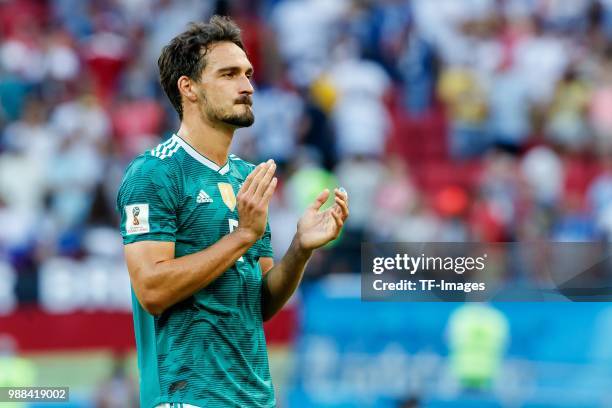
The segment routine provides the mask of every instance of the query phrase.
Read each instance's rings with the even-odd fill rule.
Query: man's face
[[[200,81],[196,84],[195,89],[198,95],[200,113],[213,123],[220,122],[237,128],[251,126],[254,122],[254,115],[251,107],[252,101],[253,88],[250,81],[253,73],[253,69],[244,51],[234,43],[228,42],[223,42],[212,45],[205,57],[207,61],[206,66],[201,75]]]

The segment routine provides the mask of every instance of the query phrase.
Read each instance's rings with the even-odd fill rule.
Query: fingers
[[[335,211],[331,211],[331,214],[334,220],[337,227],[337,230],[335,236],[337,237],[339,234],[343,226],[344,222],[341,215],[337,212]]]
[[[269,159],[268,161],[257,166],[256,168],[248,177],[252,176],[251,180],[248,186],[244,191],[244,195],[248,197],[252,197],[256,192],[263,177],[269,169],[270,166],[273,161]]]
[[[267,204],[268,204],[270,199],[273,195],[277,184],[277,179],[278,178],[274,177],[269,184],[266,189],[262,197],[262,201]]]
[[[336,213],[344,220],[348,217],[348,208],[345,202],[335,197],[335,201],[336,205],[334,205],[333,210]]]
[[[256,177],[259,172],[261,172],[264,167],[265,163],[260,163],[262,164],[257,165],[253,171],[248,175],[240,190],[246,192],[249,188],[252,183],[253,179]]]
[[[349,214],[348,203],[348,197],[345,191],[343,193],[342,189],[335,189],[335,201],[336,205],[335,208],[342,217],[343,221],[347,218]]]
[[[260,179],[255,191],[254,190],[254,195],[261,198],[267,190],[273,178],[276,169],[276,165],[273,160],[269,160],[266,164],[267,166],[266,170],[262,172],[261,179]]]
[[[315,200],[311,206],[309,207],[315,210],[319,210],[322,205],[326,202],[329,196],[329,191],[328,189],[324,189]]]

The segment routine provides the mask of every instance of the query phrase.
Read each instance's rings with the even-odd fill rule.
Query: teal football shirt
[[[132,291],[134,323],[138,354],[142,407],[149,408],[164,402],[182,402],[204,407],[275,407],[274,391],[269,371],[267,352],[262,322],[261,305],[262,272],[258,262],[259,257],[272,257],[269,224],[265,233],[234,265],[208,286],[155,317],[144,310]],[[239,223],[236,196],[243,182],[254,166],[231,154],[225,166],[220,167],[200,154],[175,133],[170,139],[136,158],[127,169],[118,194],[117,203],[121,218],[121,230],[124,244],[147,240],[175,242],[175,257],[181,257],[207,248],[232,231]]]

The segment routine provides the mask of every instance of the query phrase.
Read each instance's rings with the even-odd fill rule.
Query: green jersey
[[[265,234],[231,267],[205,288],[171,307],[158,316],[153,316],[144,310],[132,292],[134,322],[140,377],[141,407],[148,408],[164,403],[179,402],[204,407],[275,407],[274,391],[270,375],[261,312],[261,296],[262,274],[258,261],[260,257],[272,257],[269,224]],[[176,134],[170,139],[136,158],[127,169],[118,194],[117,203],[121,218],[121,230],[124,244],[147,240],[175,242],[175,257],[181,257],[209,247],[238,226],[239,220],[235,195],[254,166],[231,154],[225,166],[220,167],[203,156]]]

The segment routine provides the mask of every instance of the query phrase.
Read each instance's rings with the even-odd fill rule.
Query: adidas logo
[[[200,190],[198,195],[196,199],[196,202],[201,204],[202,203],[211,203],[213,202],[212,198],[205,192],[206,191]]]

